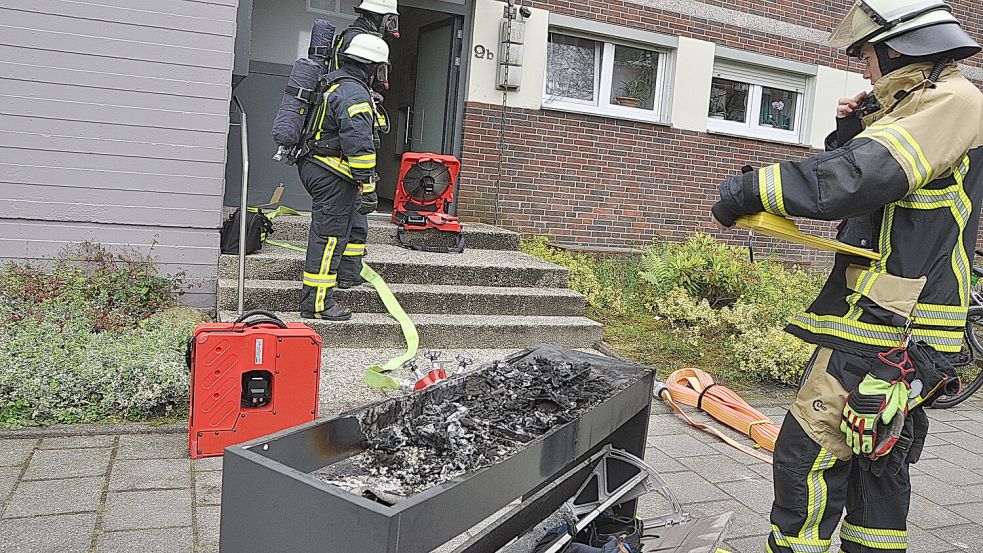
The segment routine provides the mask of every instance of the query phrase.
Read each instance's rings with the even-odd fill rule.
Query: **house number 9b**
[[[485,47],[479,44],[480,45],[475,45],[473,49],[475,58],[480,59],[494,60],[494,54],[492,50]]]

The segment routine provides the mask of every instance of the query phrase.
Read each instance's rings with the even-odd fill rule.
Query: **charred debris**
[[[389,506],[437,484],[502,461],[531,441],[557,427],[574,420],[631,383],[622,375],[613,375],[586,362],[573,363],[540,357],[526,357],[510,363],[499,361],[467,375],[446,382],[432,390],[404,397],[391,404],[383,404],[359,414],[361,427],[367,438],[367,447],[359,454],[314,472],[315,476],[325,482]],[[380,420],[392,420],[393,424],[382,426]]]

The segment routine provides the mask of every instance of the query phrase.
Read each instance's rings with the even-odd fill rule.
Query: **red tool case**
[[[272,313],[257,310],[247,312],[233,323],[205,323],[197,326],[189,343],[187,353],[191,382],[191,402],[189,432],[189,450],[192,458],[222,455],[225,447],[244,442],[313,420],[317,417],[322,340],[315,331],[302,323],[284,323]]]

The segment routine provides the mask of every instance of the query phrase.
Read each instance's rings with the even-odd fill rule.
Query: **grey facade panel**
[[[112,56],[104,56],[60,50],[43,50],[7,45],[4,37],[0,34],[0,61],[38,67],[43,69],[47,75],[46,82],[53,80],[57,82],[75,82],[69,74],[61,75],[63,70],[73,70],[90,72],[100,77],[106,74],[109,78],[122,77],[134,77],[134,87],[138,87],[147,78],[174,81],[164,87],[186,84],[182,89],[191,91],[191,96],[200,94],[204,97],[215,97],[213,86],[223,87],[228,86],[226,77],[227,71],[221,68],[181,66],[178,73],[171,64],[155,59],[141,60]],[[173,93],[173,89],[163,88],[162,93]],[[206,87],[200,85],[211,85]]]
[[[125,191],[114,190],[110,192],[66,186],[39,186],[35,184],[8,185],[2,185],[12,199],[0,203],[0,218],[71,222],[87,221],[98,222],[110,220],[116,223],[138,225],[154,224],[164,227],[186,227],[200,225],[202,221],[213,220],[214,226],[218,224],[217,214],[222,209],[222,197],[218,195],[208,196],[188,196],[169,193]]]
[[[0,0],[0,259],[44,263],[63,255],[67,244],[84,240],[150,251],[164,272],[185,271],[197,284],[184,299],[197,307],[214,308],[228,127],[234,40],[236,27],[236,0],[37,0],[28,7],[18,0]]]

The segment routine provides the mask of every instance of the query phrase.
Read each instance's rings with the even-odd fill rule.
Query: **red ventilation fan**
[[[399,226],[397,234],[401,245],[411,249],[443,253],[448,252],[460,253],[464,247],[461,223],[458,217],[448,214],[454,199],[454,185],[460,169],[460,162],[453,156],[412,152],[403,154],[400,173],[395,195],[392,221]],[[418,246],[407,242],[405,238],[405,230],[426,230],[433,229],[443,232],[456,234],[455,247]]]

